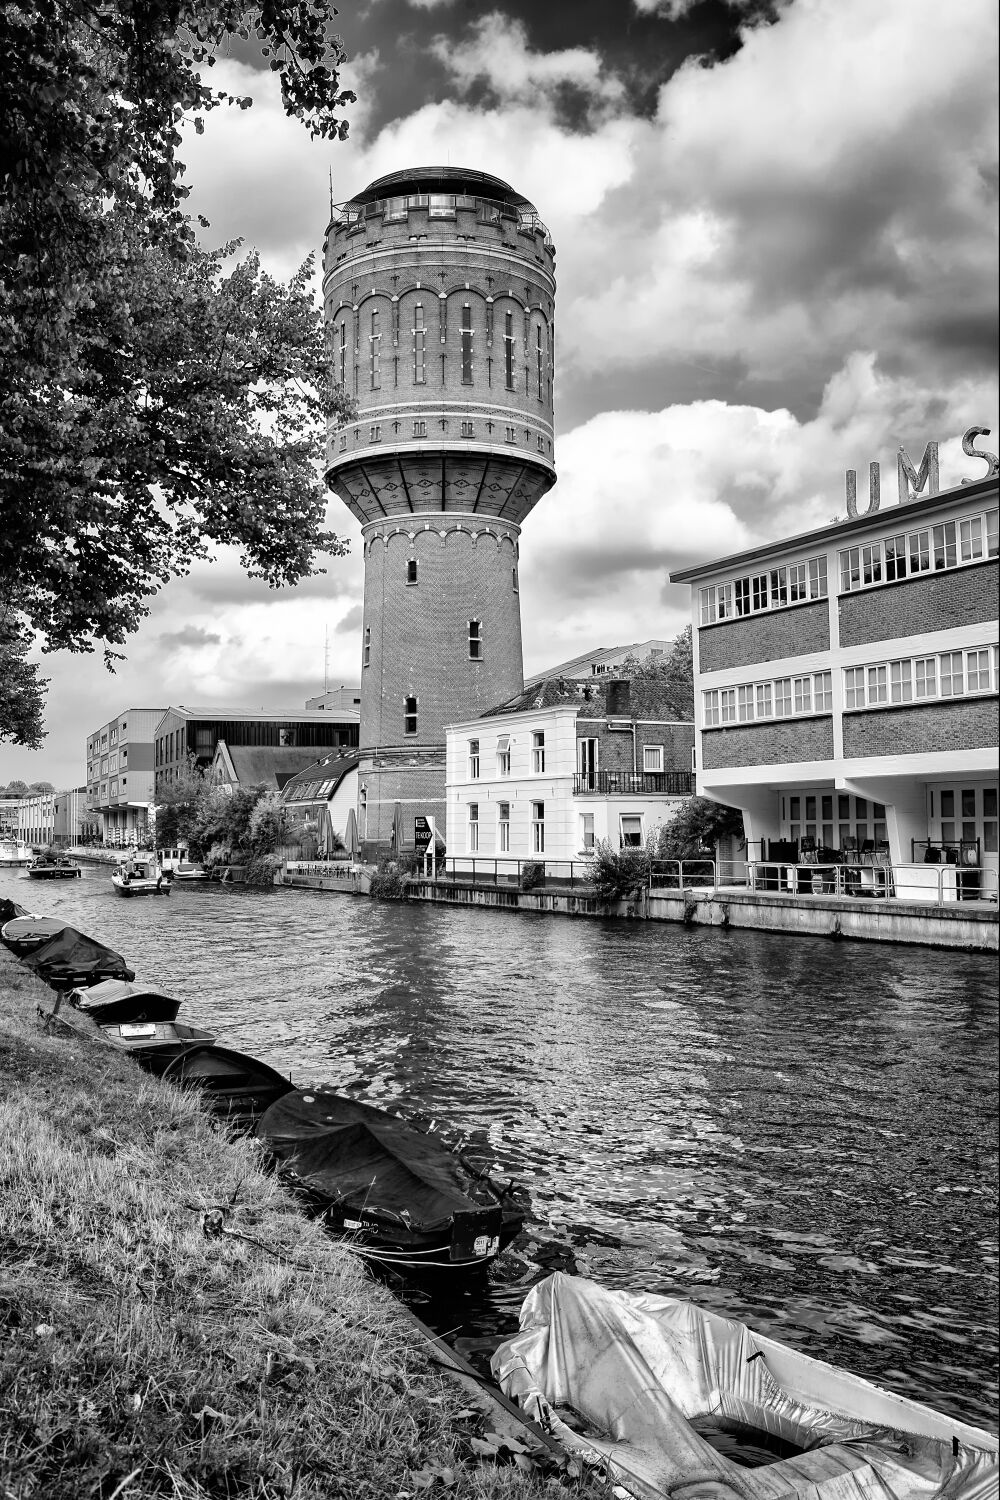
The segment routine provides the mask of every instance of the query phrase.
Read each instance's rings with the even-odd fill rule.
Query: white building
[[[687,799],[695,788],[690,759],[694,725],[672,721],[658,713],[654,687],[618,681],[574,681],[557,677],[531,687],[515,699],[481,717],[448,726],[446,784],[449,869],[492,868],[494,863],[515,873],[518,861],[543,861],[553,874],[555,866],[590,861],[596,842],[607,840],[616,848],[642,845]]]

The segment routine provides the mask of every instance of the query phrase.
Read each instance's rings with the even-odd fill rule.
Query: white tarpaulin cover
[[[614,1479],[640,1500],[790,1500],[798,1495],[820,1500],[994,1500],[1000,1489],[997,1438],[754,1333],[741,1324],[703,1311],[685,1300],[608,1290],[584,1279],[556,1273],[531,1290],[521,1310],[521,1332],[498,1348],[491,1365],[501,1388],[573,1451],[609,1459]],[[710,1417],[771,1436],[804,1451],[755,1469],[731,1461],[698,1434],[690,1419]],[[568,1427],[550,1408],[568,1406],[598,1435],[585,1437]]]

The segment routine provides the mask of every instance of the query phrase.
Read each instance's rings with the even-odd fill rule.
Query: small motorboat
[[[68,856],[49,849],[32,861],[27,870],[29,878],[38,880],[47,879],[78,878],[82,876],[82,869],[78,862]]]
[[[74,1007],[88,1016],[101,1026],[116,1026],[126,1023],[172,1023],[180,1010],[180,1001],[154,983],[133,978],[129,980],[108,979],[89,986],[69,989],[67,998]]]
[[[987,1500],[999,1493],[998,1440],[994,1436],[751,1331],[747,1326],[701,1309],[685,1299],[608,1290],[591,1281],[557,1272],[532,1288],[521,1309],[519,1333],[499,1346],[490,1365],[501,1388],[571,1451],[605,1464],[611,1481],[642,1500],[826,1500],[944,1500]]]
[[[511,1242],[524,1223],[525,1207],[515,1199],[513,1184],[504,1187],[468,1159],[463,1150],[391,1113],[322,1087],[289,1092],[269,1109],[255,1130],[274,1160],[280,1176],[299,1191],[333,1231],[349,1235],[353,1246],[367,1257],[382,1264],[417,1269],[446,1267],[451,1270],[486,1266]]]
[[[135,976],[121,955],[76,929],[62,924],[59,930],[39,946],[22,955],[24,963],[35,971],[51,988],[61,991],[84,987],[109,979],[133,980]]]
[[[34,858],[33,850],[18,837],[0,839],[0,869],[7,868],[16,868],[30,865]]]
[[[169,1061],[160,1074],[164,1081],[201,1092],[209,1110],[237,1130],[251,1131],[263,1115],[282,1095],[293,1089],[289,1079],[258,1059],[212,1043],[196,1042],[180,1051]]]
[[[67,926],[64,920],[26,913],[7,920],[0,930],[0,939],[17,957],[23,957],[49,941]]]
[[[183,884],[206,882],[211,878],[208,870],[188,858],[188,850],[186,845],[174,848],[165,848],[158,851],[158,856],[162,870],[168,879]]]
[[[111,877],[113,889],[118,896],[131,897],[150,895],[170,895],[170,882],[156,860],[155,856],[131,856]]]

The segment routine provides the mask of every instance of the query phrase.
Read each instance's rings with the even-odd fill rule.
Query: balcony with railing
[[[477,222],[498,227],[507,222],[515,229],[530,233],[540,232],[547,246],[552,244],[551,236],[536,210],[528,206],[522,206],[469,194],[424,192],[378,199],[363,203],[350,202],[333,207],[332,227],[335,231],[361,229],[372,220],[379,219],[386,223],[407,221],[410,211],[423,211],[431,219],[455,219],[459,211],[474,213]]]
[[[694,794],[696,782],[695,773],[684,771],[643,772],[608,771],[579,772],[574,775],[574,795],[592,794],[605,796],[623,794],[648,796],[658,794],[685,796]]]

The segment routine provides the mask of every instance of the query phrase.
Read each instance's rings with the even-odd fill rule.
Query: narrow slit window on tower
[[[375,308],[371,313],[370,354],[370,366],[371,386],[372,390],[380,388],[380,338],[379,310]]]
[[[542,329],[540,323],[536,328],[536,366],[537,388],[537,399],[541,402],[544,398],[544,373]]]
[[[366,627],[364,632],[363,653],[363,666],[367,668],[370,664],[371,642],[371,627]]]
[[[482,633],[481,620],[469,620],[468,635],[469,657],[474,660],[482,659]]]
[[[514,345],[513,312],[505,312],[504,348],[505,370],[505,381],[506,389],[514,390]]]
[[[517,593],[519,592],[518,577],[518,571],[516,565],[512,569],[512,584],[513,592]]]
[[[417,697],[409,696],[404,699],[404,734],[409,735],[415,735],[417,731],[418,720]]]
[[[425,383],[426,329],[425,329],[423,304],[418,302],[414,308],[413,335],[413,378],[415,383]]]
[[[462,310],[461,342],[462,356],[462,383],[473,383],[473,344],[472,311],[470,304],[464,304]]]
[[[409,558],[407,562],[406,581],[407,585],[415,585],[418,580],[418,563],[416,558]]]

